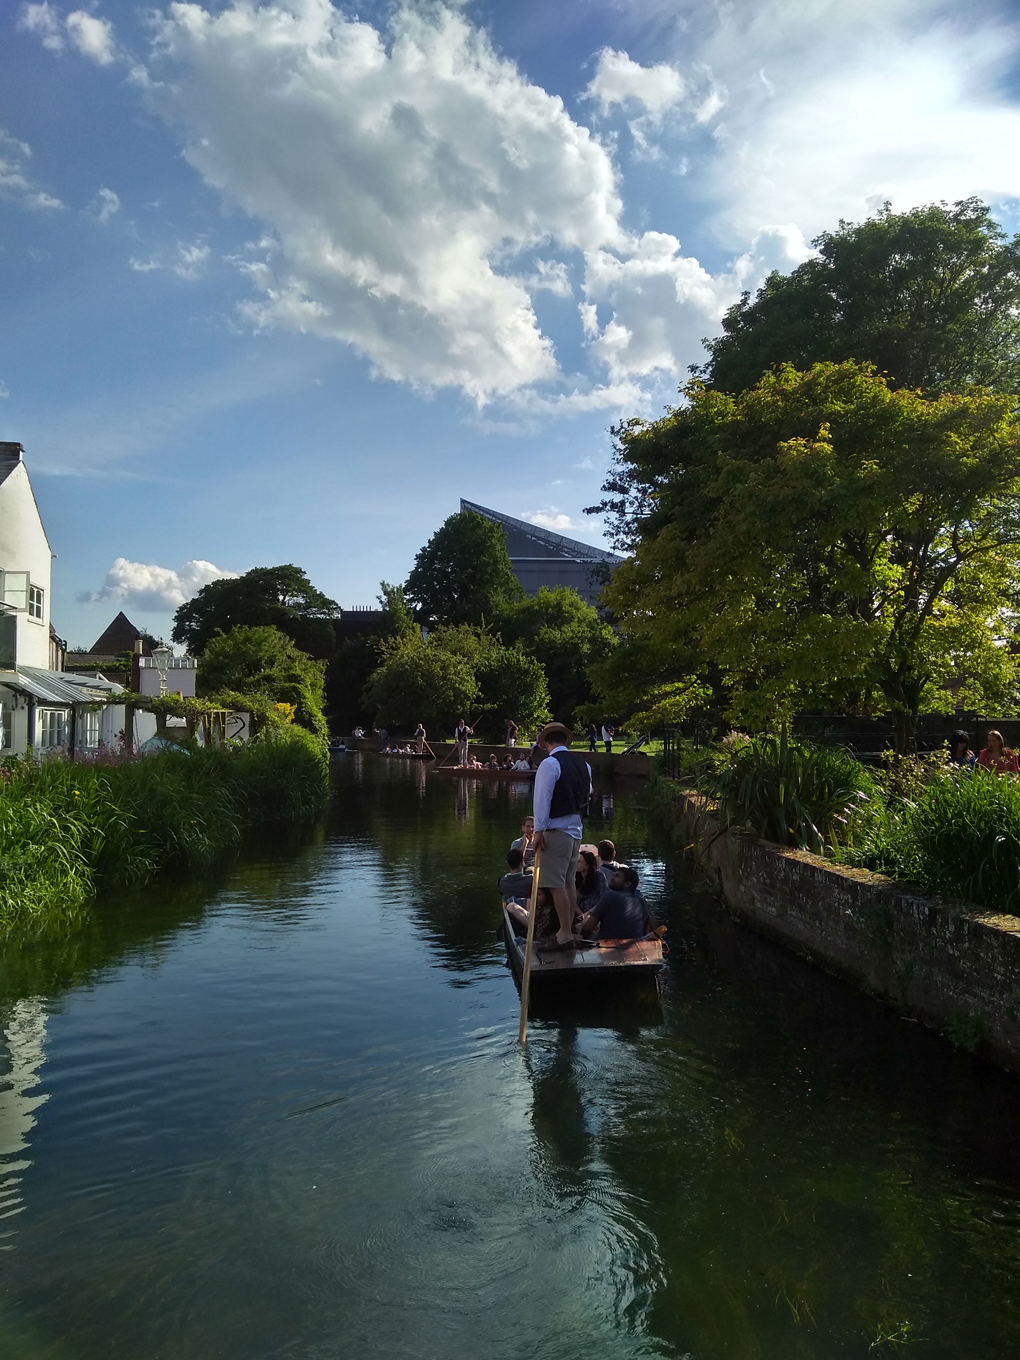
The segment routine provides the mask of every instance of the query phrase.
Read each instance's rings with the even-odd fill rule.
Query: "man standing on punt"
[[[561,723],[550,723],[539,734],[539,743],[548,754],[539,764],[535,779],[534,800],[534,849],[541,852],[540,885],[551,890],[558,921],[556,946],[569,949],[574,943],[572,925],[577,908],[575,877],[579,850],[583,834],[582,813],[586,811],[592,794],[592,770],[582,756],[569,751],[570,733]]]

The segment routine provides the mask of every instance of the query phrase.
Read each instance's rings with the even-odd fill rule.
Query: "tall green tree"
[[[855,360],[874,363],[895,386],[915,387],[932,394],[978,384],[1002,391],[1020,392],[1020,237],[1008,239],[982,202],[970,198],[951,205],[941,203],[894,214],[888,204],[873,218],[823,233],[812,243],[819,253],[786,276],[773,272],[753,300],[748,293],[725,314],[722,336],[705,342],[711,356],[700,373],[709,385],[734,393],[754,386],[765,370],[787,361],[802,370],[819,361]]]
[[[505,532],[501,526],[471,511],[462,511],[448,518],[417,555],[404,589],[406,598],[417,610],[421,621],[428,625],[479,625],[497,619],[522,592],[513,570],[507,550]]]
[[[918,711],[952,709],[946,683],[962,678],[965,701],[1002,704],[1013,690],[1015,662],[1004,642],[1016,601],[1020,546],[1020,428],[1014,398],[981,392],[928,399],[912,389],[893,389],[872,367],[850,363],[817,365],[804,374],[787,365],[737,396],[691,384],[685,405],[655,423],[630,422],[618,430],[618,462],[605,506],[635,553],[616,573],[605,595],[623,630],[622,665],[644,655],[652,705],[703,695],[713,667],[728,691],[733,718],[762,728],[787,717],[799,706],[864,712],[891,709],[897,716],[900,747],[909,748]]]
[[[320,659],[329,659],[337,646],[332,621],[340,612],[338,605],[313,586],[304,571],[291,563],[277,567],[255,568],[236,578],[224,578],[206,585],[191,599],[180,606],[174,616],[173,641],[186,645],[195,655],[201,655],[218,630],[225,633],[238,626],[273,626],[286,634],[302,650]]]
[[[570,724],[579,705],[590,703],[593,697],[588,671],[592,665],[604,663],[615,649],[616,636],[608,623],[570,587],[541,587],[535,595],[515,602],[499,620],[499,632],[505,643],[518,644],[542,665],[548,683],[552,713],[556,720]]]
[[[325,665],[302,652],[281,630],[271,626],[242,626],[213,636],[202,654],[197,673],[198,692],[205,697],[226,691],[241,695],[257,695],[276,703],[295,705],[295,722],[321,737],[329,736],[323,710]]]
[[[467,625],[434,628],[425,639],[420,633],[408,633],[382,642],[381,660],[366,689],[366,699],[382,722],[398,726],[411,726],[419,720],[450,728],[461,715],[469,718],[479,733],[501,741],[508,718],[527,728],[535,727],[547,718],[549,697],[543,667],[519,646],[506,647],[494,633]]]

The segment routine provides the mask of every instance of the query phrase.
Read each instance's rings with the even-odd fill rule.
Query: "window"
[[[56,709],[40,708],[38,712],[39,744],[40,749],[51,749],[63,747],[66,741],[67,712],[63,709]]]
[[[30,585],[28,591],[28,616],[41,622],[44,616],[44,591],[41,587]]]
[[[100,745],[100,711],[96,709],[88,709],[82,714],[80,726],[80,744],[83,749],[96,750]]]

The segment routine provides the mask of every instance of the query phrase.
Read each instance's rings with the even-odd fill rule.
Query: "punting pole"
[[[521,1006],[519,1032],[519,1043],[525,1043],[527,1035],[527,1021],[529,1005],[530,978],[539,886],[541,851],[536,851],[531,899],[529,914],[521,989]]]

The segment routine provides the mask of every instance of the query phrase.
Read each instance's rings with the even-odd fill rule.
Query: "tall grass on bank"
[[[843,750],[819,747],[768,735],[732,743],[726,757],[716,766],[707,768],[697,787],[718,802],[722,828],[747,827],[768,841],[824,854],[867,833],[877,792],[872,774]]]
[[[0,932],[19,927],[44,927],[73,920],[98,888],[137,885],[162,872],[204,866],[238,845],[247,831],[262,822],[307,820],[323,808],[327,794],[328,768],[313,743],[289,736],[263,740],[242,748],[167,750],[151,757],[114,763],[6,762],[0,790]]]
[[[1020,915],[1020,782],[976,767],[973,771],[944,769],[933,773],[927,783],[911,798],[890,799],[866,849],[846,858],[892,876],[912,879],[942,894],[961,898],[982,907]]]

